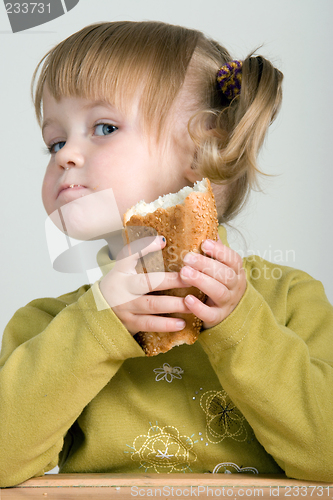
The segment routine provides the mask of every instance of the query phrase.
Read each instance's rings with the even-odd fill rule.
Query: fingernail
[[[186,324],[184,320],[178,320],[176,323],[176,327],[182,330],[184,328]]]
[[[186,303],[191,305],[194,304],[195,300],[194,299],[191,295],[189,295],[185,297],[185,301]]]
[[[205,240],[203,244],[203,248],[207,250],[210,250],[214,248],[214,242],[212,240],[206,239],[208,240]]]
[[[184,262],[191,263],[195,263],[197,260],[197,258],[195,254],[193,253],[187,253],[184,258]]]
[[[189,277],[193,277],[194,271],[189,267],[186,266],[182,268],[180,272],[182,277],[185,279]]]

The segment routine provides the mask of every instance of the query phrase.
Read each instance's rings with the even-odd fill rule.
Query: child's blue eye
[[[95,134],[98,136],[104,136],[109,135],[119,129],[115,126],[111,124],[100,123],[102,124],[97,124],[95,127]],[[47,148],[48,150],[51,154],[55,154],[61,149],[65,146],[66,142],[65,141],[61,141],[53,144]]]
[[[119,129],[115,126],[110,124],[105,124],[101,123],[101,124],[96,125],[96,136],[97,135],[99,136],[112,134],[114,132]],[[97,132],[99,130],[100,133]]]
[[[59,150],[63,148],[66,143],[67,142],[61,141],[63,142],[59,142],[52,145],[48,148],[49,152],[54,154],[58,152]]]

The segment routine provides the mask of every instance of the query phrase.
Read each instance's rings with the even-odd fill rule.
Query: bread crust
[[[193,191],[185,198],[184,202],[165,209],[161,207],[144,216],[134,215],[126,222],[127,217],[125,212],[124,219],[125,235],[127,244],[144,236],[151,236],[157,233],[166,238],[166,244],[162,251],[163,264],[159,258],[160,252],[149,254],[138,262],[136,269],[138,273],[155,271],[178,272],[184,266],[183,259],[189,251],[204,254],[201,250],[201,243],[207,238],[217,241],[218,237],[218,224],[215,200],[209,180],[207,179],[207,188],[206,192]],[[174,313],[160,315],[185,319],[186,324],[185,328],[178,332],[139,332],[134,337],[148,356],[154,356],[160,353],[165,353],[175,346],[186,344],[193,344],[198,338],[203,322],[193,314]],[[171,295],[185,298],[190,293],[203,302],[206,301],[207,296],[197,288],[192,287],[150,292],[155,295]]]

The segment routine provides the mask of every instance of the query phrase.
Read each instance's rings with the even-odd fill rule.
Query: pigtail
[[[282,74],[267,60],[260,56],[254,57],[250,56],[243,61],[242,74],[242,86],[238,105],[235,108],[235,119],[229,142],[224,153],[225,159],[232,162],[236,159],[234,156],[236,152],[238,166],[241,172],[247,170],[251,177],[251,172],[258,172],[256,165],[256,158],[263,143],[269,126],[275,119],[281,103],[281,90]]]
[[[283,75],[264,57],[251,54],[242,63],[241,92],[230,101],[217,87],[215,82],[209,111],[207,108],[196,124],[201,123],[199,135],[195,134],[191,136],[198,146],[196,157],[196,165],[202,175],[206,176],[215,184],[229,185],[227,192],[228,200],[224,200],[223,215],[220,209],[220,222],[226,222],[239,213],[245,202],[251,189],[258,186],[258,174],[262,173],[257,166],[257,157],[266,135],[269,126],[274,120],[281,105],[282,93],[281,86]]]

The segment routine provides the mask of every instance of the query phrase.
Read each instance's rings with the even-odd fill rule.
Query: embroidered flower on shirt
[[[238,441],[245,441],[247,438],[247,431],[244,424],[245,418],[231,400],[225,391],[216,391],[212,390],[206,392],[201,396],[200,405],[206,416],[206,437],[209,442],[216,444],[228,437]]]
[[[181,379],[184,372],[183,369],[177,366],[175,367],[171,367],[168,363],[164,363],[162,368],[156,368],[152,371],[157,374],[155,378],[156,381],[160,381],[164,379],[168,382],[170,383],[172,382],[174,378]]]
[[[190,466],[197,458],[196,454],[192,450],[194,443],[190,437],[185,436],[181,436],[179,430],[172,426],[160,427],[157,425],[150,428],[147,435],[140,435],[134,440],[132,448],[134,451],[131,456],[132,460],[140,463],[140,468],[144,468],[146,473],[151,467],[155,473],[185,472],[191,472]]]
[[[237,473],[247,473],[249,472],[255,474],[259,474],[258,470],[256,468],[252,467],[240,467],[237,465],[233,463],[225,462],[226,463],[221,463],[215,466],[213,473],[218,473],[223,467],[223,469],[222,473],[226,474],[230,474],[234,473],[234,471]]]

